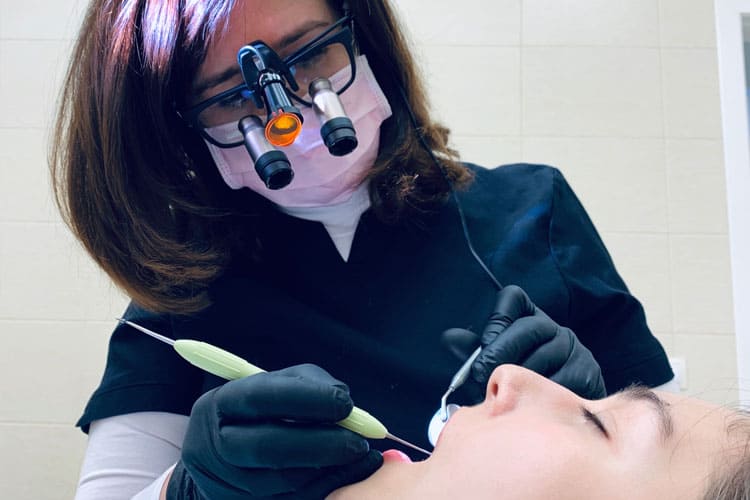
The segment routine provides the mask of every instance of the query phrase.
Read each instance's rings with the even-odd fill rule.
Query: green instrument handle
[[[337,422],[337,424],[358,434],[366,438],[379,439],[385,439],[388,432],[385,426],[373,416],[358,407],[354,407],[348,417],[341,421]]]
[[[232,380],[254,375],[265,371],[255,366],[243,359],[229,352],[207,343],[193,340],[183,339],[175,340],[173,347],[182,357],[195,366],[203,370],[225,379]]]
[[[229,352],[207,343],[199,341],[184,339],[175,340],[173,347],[182,357],[195,366],[207,372],[228,380],[233,380],[265,372],[266,371]],[[349,417],[336,423],[341,426],[367,438],[382,439],[386,438],[387,430],[385,426],[374,417],[362,409],[354,407]]]

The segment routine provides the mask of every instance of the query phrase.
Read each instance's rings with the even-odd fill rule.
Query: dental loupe
[[[255,170],[268,189],[281,189],[290,183],[295,175],[285,153],[274,148],[289,146],[296,140],[301,131],[304,118],[299,109],[291,102],[287,87],[293,92],[298,92],[299,86],[290,67],[269,47],[260,40],[240,48],[237,57],[242,75],[256,108],[266,110],[266,121],[265,126],[257,116],[249,115],[242,118],[238,124],[244,144],[255,164]],[[300,101],[312,106],[321,127],[321,136],[330,154],[334,156],[343,156],[354,150],[358,144],[354,127],[329,79],[322,77],[311,80],[308,90],[310,101]]]
[[[320,78],[310,82],[309,91],[316,116],[321,124],[321,136],[330,153],[334,156],[343,156],[354,150],[358,144],[353,124],[346,114],[338,95],[333,89],[329,79]]]
[[[268,188],[274,190],[282,188],[289,184],[293,178],[294,174],[287,156],[282,152],[274,148],[266,139],[264,125],[257,116],[250,115],[241,119],[238,124],[239,129],[243,135],[245,147],[253,160],[256,172]]]

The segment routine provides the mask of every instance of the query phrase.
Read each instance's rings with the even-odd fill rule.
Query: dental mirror
[[[450,418],[461,406],[452,403],[447,405],[448,420],[443,421],[440,407],[435,413],[431,419],[428,428],[428,439],[433,448],[436,444],[439,436],[445,426]]]

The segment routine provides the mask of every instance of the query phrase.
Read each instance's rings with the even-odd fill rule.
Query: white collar
[[[348,200],[331,205],[312,207],[287,207],[279,206],[280,210],[289,215],[305,220],[321,222],[324,226],[344,261],[348,259],[356,229],[361,216],[371,205],[368,187],[368,183],[364,182],[356,189]]]

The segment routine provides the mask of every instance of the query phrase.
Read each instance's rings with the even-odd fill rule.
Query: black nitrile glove
[[[180,461],[175,468],[167,489],[167,500],[321,499],[337,488],[365,479],[382,465],[382,457],[379,452],[369,449],[368,442],[360,436],[335,424],[348,416],[353,407],[347,386],[316,365],[300,365],[273,372],[263,373],[232,381],[206,393],[197,400],[192,410]]]
[[[590,351],[582,345],[572,330],[558,325],[533,303],[520,287],[510,284],[498,292],[495,310],[490,317],[481,337],[468,330],[452,329],[445,331],[442,338],[455,353],[463,353],[464,360],[477,346],[482,345],[482,350],[472,367],[471,374],[466,384],[475,385],[466,392],[482,399],[490,375],[497,366],[507,363],[519,365],[538,373],[588,399],[598,399],[607,395],[600,367]]]

